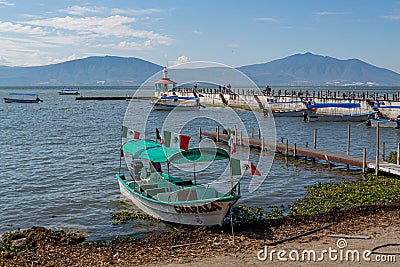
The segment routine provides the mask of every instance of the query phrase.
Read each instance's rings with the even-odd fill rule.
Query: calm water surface
[[[1,129],[0,158],[1,165],[0,180],[0,233],[7,231],[39,225],[59,229],[71,229],[87,233],[92,238],[110,238],[116,235],[132,233],[138,235],[172,229],[169,225],[138,220],[122,225],[112,225],[113,220],[111,214],[117,210],[137,209],[121,197],[115,175],[118,171],[119,163],[120,131],[129,102],[121,101],[75,101],[75,96],[59,96],[57,92],[59,88],[40,90],[25,90],[19,88],[18,92],[39,93],[44,102],[39,104],[0,104],[0,125]],[[245,205],[267,207],[281,205],[287,206],[293,201],[306,193],[306,186],[321,182],[336,181],[360,178],[360,170],[347,171],[341,166],[330,168],[322,164],[290,159],[286,161],[284,157],[277,155],[274,159],[269,174],[259,189],[251,194],[246,190],[242,190],[242,199],[238,202]],[[276,118],[276,140],[281,137],[288,138],[289,142],[303,145],[307,142],[312,145],[314,128],[318,129],[318,148],[345,153],[347,145],[347,123],[305,123],[299,118]],[[367,147],[368,156],[374,159],[375,139],[375,128],[369,128],[363,124],[351,123],[351,154],[361,155],[363,146]],[[381,129],[381,140],[386,142],[386,151],[395,151],[400,139],[399,130],[391,129]],[[82,95],[110,95],[119,96],[132,95],[132,90],[117,88],[112,90],[100,89],[82,89]],[[194,121],[183,129],[194,136],[192,142],[197,142],[198,126],[203,126],[205,131],[215,129],[215,125]],[[152,113],[148,127],[155,127],[164,121],[165,114],[156,114]],[[218,112],[223,120],[229,120],[219,108],[200,110],[201,115]],[[144,113],[150,103],[143,101],[137,101]],[[0,97],[5,97],[11,90],[0,89]],[[252,117],[244,112],[241,114],[250,121]],[[243,181],[243,188],[247,188],[248,181]]]

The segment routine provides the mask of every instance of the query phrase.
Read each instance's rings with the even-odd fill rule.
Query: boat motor
[[[398,115],[396,119],[397,127],[395,128],[400,128],[400,115]]]

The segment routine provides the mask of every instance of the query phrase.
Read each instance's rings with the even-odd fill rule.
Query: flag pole
[[[169,161],[167,161],[167,168],[168,182],[168,189],[169,193],[171,193],[170,180],[170,170]]]
[[[123,141],[124,131],[124,127],[126,126],[122,125],[121,138],[120,154],[119,165],[118,174],[120,174],[122,163],[123,152],[122,147]]]
[[[196,180],[196,176],[195,165],[195,161],[193,165],[194,167],[194,173],[193,171],[194,175],[194,180],[195,186],[197,184]]]
[[[232,157],[231,151],[232,153],[231,146],[231,133],[229,129],[228,134],[229,141],[228,139],[229,155],[229,163],[231,178],[231,187],[230,191],[232,195],[233,192],[233,175],[232,168],[231,155]]]

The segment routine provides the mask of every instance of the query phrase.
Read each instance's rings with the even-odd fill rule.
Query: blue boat
[[[5,103],[37,103],[42,102],[44,101],[39,98],[38,94],[34,94],[16,93],[9,93],[10,97],[7,97],[3,98]]]

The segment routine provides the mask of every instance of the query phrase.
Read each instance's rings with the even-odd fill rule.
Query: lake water
[[[0,104],[0,125],[1,129],[0,158],[1,165],[0,180],[0,233],[35,226],[43,226],[55,229],[71,229],[87,233],[92,239],[103,238],[107,239],[119,234],[133,233],[138,235],[172,229],[168,224],[137,220],[121,225],[112,225],[113,219],[111,214],[116,211],[136,208],[121,197],[115,175],[118,171],[120,157],[121,128],[129,102],[123,101],[76,101],[74,96],[60,96],[56,93],[60,88],[37,89],[12,88],[14,92],[39,93],[44,102],[39,104]],[[307,186],[320,182],[337,181],[344,179],[357,179],[361,177],[360,171],[356,169],[348,171],[342,166],[330,168],[325,164],[313,163],[304,159],[296,160],[277,155],[273,159],[270,154],[271,165],[268,175],[259,188],[253,194],[246,190],[250,181],[243,181],[242,197],[238,204],[263,207],[282,206],[287,207],[292,201],[305,195]],[[298,145],[312,144],[314,128],[318,131],[318,148],[345,153],[347,145],[347,123],[304,123],[301,118],[277,118],[274,123],[265,118],[241,111],[237,112],[248,128],[257,117],[266,128],[276,125],[276,133],[270,129],[270,137],[279,140],[281,136]],[[198,142],[198,128],[202,127],[203,131],[216,129],[216,121],[208,121],[203,118],[214,116],[221,125],[229,124],[232,113],[222,108],[207,108],[196,112],[196,119],[183,122],[182,131],[193,136],[191,142]],[[181,116],[169,117],[164,112],[147,114],[150,105],[148,101],[137,101],[134,108],[136,113],[125,118],[126,122],[142,121],[147,129],[154,129],[161,126],[165,129],[174,130],[174,124],[183,120]],[[367,147],[368,157],[375,158],[375,129],[362,124],[351,123],[351,154],[361,155],[363,147]],[[84,88],[81,94],[85,96],[124,96],[133,94],[132,88],[94,89]],[[386,141],[386,152],[395,151],[400,140],[400,130],[382,128],[381,133],[381,141]],[[6,97],[11,90],[7,89],[0,89],[0,97]],[[252,150],[250,157],[257,157],[258,151]]]

